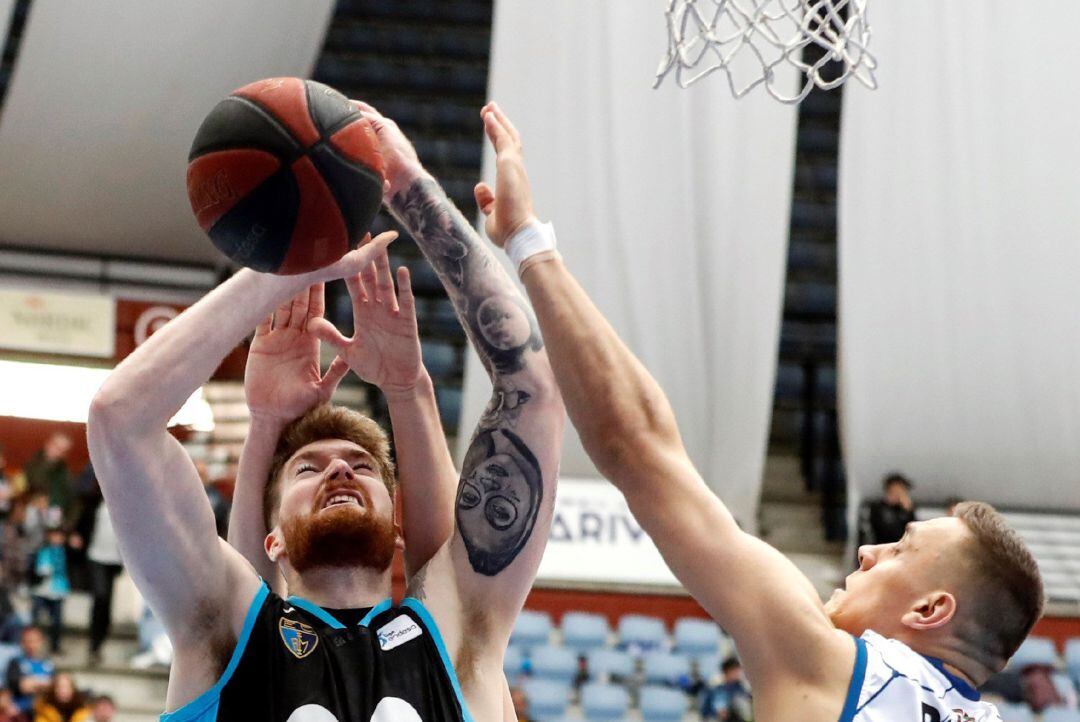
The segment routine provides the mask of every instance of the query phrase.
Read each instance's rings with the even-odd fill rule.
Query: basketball
[[[381,204],[384,168],[375,132],[353,103],[336,90],[315,81],[287,77],[265,79],[239,88],[213,108],[199,127],[190,151],[187,179],[188,197],[198,223],[219,250],[235,262],[258,271],[286,275],[305,273],[331,264],[357,245],[369,228]]]

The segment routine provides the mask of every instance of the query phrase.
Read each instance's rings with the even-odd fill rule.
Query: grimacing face
[[[282,468],[281,489],[277,520],[279,529],[284,520],[295,516],[323,513],[330,509],[345,505],[355,508],[357,514],[372,514],[393,520],[393,501],[371,454],[357,444],[346,440],[328,439],[308,444],[297,451]]]
[[[487,342],[497,349],[505,351],[521,347],[527,343],[531,335],[531,329],[529,319],[526,314],[510,297],[497,295],[486,299],[477,310],[477,318],[481,332]]]
[[[846,577],[845,588],[835,590],[825,605],[825,610],[836,627],[857,636],[870,629],[885,636],[897,636],[906,629],[902,618],[918,605],[920,599],[936,590],[958,595],[958,580],[962,579],[962,546],[972,538],[971,532],[960,519],[944,517],[927,521],[908,524],[904,537],[897,543],[865,546],[859,548],[860,568]]]

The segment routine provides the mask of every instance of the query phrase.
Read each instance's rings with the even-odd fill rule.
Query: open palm
[[[379,387],[387,395],[408,392],[414,388],[424,373],[413,297],[408,270],[403,267],[398,269],[396,292],[387,254],[383,251],[376,255],[374,261],[357,276],[346,279],[353,306],[354,334],[351,339],[345,337],[326,321],[315,320],[310,328],[313,334],[337,348],[340,358],[364,380]]]
[[[347,369],[347,365],[339,358],[323,375],[320,368],[320,339],[307,330],[312,319],[322,319],[325,305],[323,284],[317,283],[283,304],[257,327],[249,350],[245,378],[245,394],[251,414],[287,423],[300,416],[313,407],[329,400]]]

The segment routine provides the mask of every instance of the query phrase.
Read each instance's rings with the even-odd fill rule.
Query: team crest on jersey
[[[955,715],[955,722],[976,722],[976,718],[972,716],[960,709],[954,709],[953,711]]]
[[[312,627],[296,621],[282,617],[279,622],[279,632],[286,647],[297,659],[302,659],[311,654],[317,646],[319,639]]]

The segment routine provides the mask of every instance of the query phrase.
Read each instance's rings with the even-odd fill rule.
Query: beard
[[[290,563],[298,573],[320,567],[365,567],[381,572],[389,568],[396,548],[396,533],[391,519],[378,517],[367,510],[348,505],[341,505],[310,514],[294,516],[282,523],[282,531]]]

